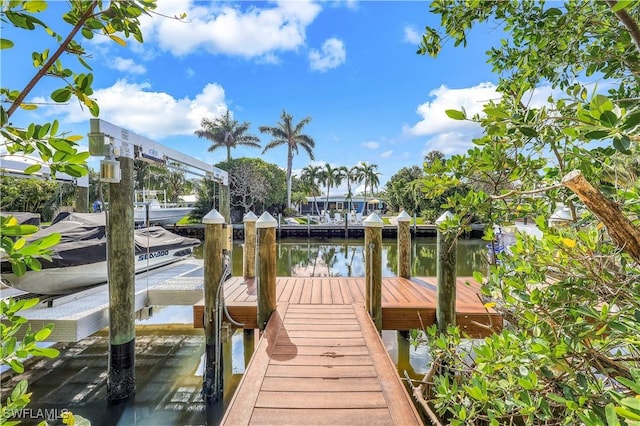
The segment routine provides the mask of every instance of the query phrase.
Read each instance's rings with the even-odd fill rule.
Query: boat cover
[[[51,225],[29,236],[26,240],[31,241],[55,233],[61,234],[61,242],[52,248],[54,252],[51,261],[40,259],[43,269],[83,265],[106,260],[106,230],[104,213],[66,213],[61,213],[53,220]],[[135,229],[135,255],[150,253],[164,250],[195,247],[201,243],[198,239],[180,236],[170,232],[161,227]],[[11,265],[7,262],[2,261],[2,272],[11,272]]]
[[[12,216],[16,218],[19,224],[39,226],[41,222],[41,218],[39,214],[28,212],[0,212],[0,215],[5,216]]]

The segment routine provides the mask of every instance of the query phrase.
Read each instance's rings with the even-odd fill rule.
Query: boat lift
[[[90,119],[89,148],[91,156],[102,156],[106,158],[101,163],[101,181],[116,183],[116,178],[120,176],[113,166],[116,157],[123,157],[142,160],[153,164],[176,168],[185,172],[201,176],[219,183],[228,187],[228,173],[221,169],[168,147],[101,119]]]
[[[100,181],[109,183],[110,205],[107,213],[107,254],[109,293],[109,365],[107,385],[107,399],[112,403],[119,403],[135,395],[135,325],[134,318],[137,307],[135,305],[135,287],[133,231],[127,224],[133,225],[133,160],[138,159],[167,167],[172,167],[210,179],[221,185],[218,209],[224,224],[230,223],[230,197],[227,172],[120,127],[100,119],[90,119],[89,150],[91,155],[105,157],[100,163]],[[224,225],[221,230],[223,238],[226,231],[227,250],[231,249],[231,234]],[[111,221],[120,226],[110,226]]]

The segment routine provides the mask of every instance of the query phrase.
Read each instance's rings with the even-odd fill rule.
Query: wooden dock
[[[271,318],[221,423],[227,425],[419,425],[423,424],[403,385],[372,321],[361,303],[344,303],[339,304],[305,303],[300,304],[280,303]]]
[[[386,330],[409,330],[415,328],[423,329],[436,323],[436,278],[432,277],[406,279],[397,277],[383,277],[382,282],[382,328]],[[326,305],[338,305],[365,304],[365,279],[361,277],[357,278],[333,277],[277,277],[276,282],[276,296],[277,304]],[[493,310],[485,308],[480,298],[480,286],[470,277],[458,277],[456,282],[457,288],[456,321],[460,328],[471,337],[480,338],[487,336],[502,329],[502,316]],[[226,281],[224,289],[225,301],[229,312],[236,321],[244,324],[244,329],[258,329],[256,318],[257,308],[257,293],[254,280],[240,277],[233,277]],[[203,328],[204,300],[194,304],[194,327]]]

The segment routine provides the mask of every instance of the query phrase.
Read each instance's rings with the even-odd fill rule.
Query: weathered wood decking
[[[436,292],[435,278],[417,278],[407,279],[395,277],[384,277],[382,281],[382,328],[388,330],[406,330],[426,327],[435,324]],[[276,281],[277,304],[328,305],[350,305],[354,303],[364,305],[365,301],[364,291],[365,282],[364,278],[325,277],[278,277]],[[484,337],[502,328],[502,317],[491,309],[486,309],[480,298],[479,286],[471,277],[458,277],[457,285],[456,321],[463,331],[473,337]],[[256,288],[253,279],[245,279],[241,277],[233,277],[226,282],[224,288],[226,305],[231,316],[237,321],[244,324],[244,328],[253,329],[258,328],[256,317],[257,307]],[[194,326],[202,328],[203,324],[204,301],[202,300],[194,306]]]
[[[304,302],[300,304],[280,303],[271,318],[221,423],[227,425],[420,425],[422,422],[400,380],[373,323],[361,303],[345,303],[343,297],[341,305]]]

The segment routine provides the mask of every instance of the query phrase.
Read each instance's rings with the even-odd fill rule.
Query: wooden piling
[[[258,253],[257,272],[258,303],[257,312],[257,318],[258,328],[263,332],[272,313],[276,308],[276,234],[275,234],[277,222],[266,210],[256,222],[257,234],[257,249]]]
[[[398,270],[397,273],[399,277],[410,279],[411,273],[411,241],[410,224],[411,218],[406,211],[403,211],[396,217],[398,230],[397,232],[398,254],[397,266]]]
[[[225,220],[225,223],[231,224],[230,199],[230,186],[223,184],[219,184],[219,207],[218,211],[220,215],[222,215]],[[225,244],[225,248],[230,253],[233,247],[233,230],[231,226],[224,228],[225,236],[224,235]]]
[[[365,300],[366,308],[374,323],[378,331],[382,331],[382,232],[383,222],[376,213],[373,213],[362,222],[365,228]]]
[[[107,386],[107,399],[110,404],[115,404],[126,400],[135,395],[135,256],[133,198],[134,191],[133,166],[133,159],[122,156],[119,159],[121,173],[120,183],[109,183],[109,207],[107,215],[108,278],[109,294],[109,356]]]
[[[243,341],[244,363],[246,369],[252,356],[255,350],[255,334],[254,329],[243,329]]]
[[[256,222],[258,218],[254,213],[250,211],[243,217],[244,229],[243,265],[243,276],[246,278],[251,278],[255,277],[256,240]]]
[[[437,294],[436,317],[437,326],[440,333],[446,333],[447,327],[456,325],[456,273],[457,251],[457,237],[455,233],[450,231],[443,232],[440,228],[440,224],[453,217],[451,213],[447,211],[435,221],[438,226],[437,235]]]
[[[224,272],[224,251],[227,237],[224,229],[225,219],[215,208],[202,219],[205,226],[204,259],[204,298],[205,302],[204,319],[205,345],[205,364],[202,394],[206,402],[215,402],[222,398],[223,390],[223,366],[221,325],[222,313],[222,303],[218,299],[221,282]]]

